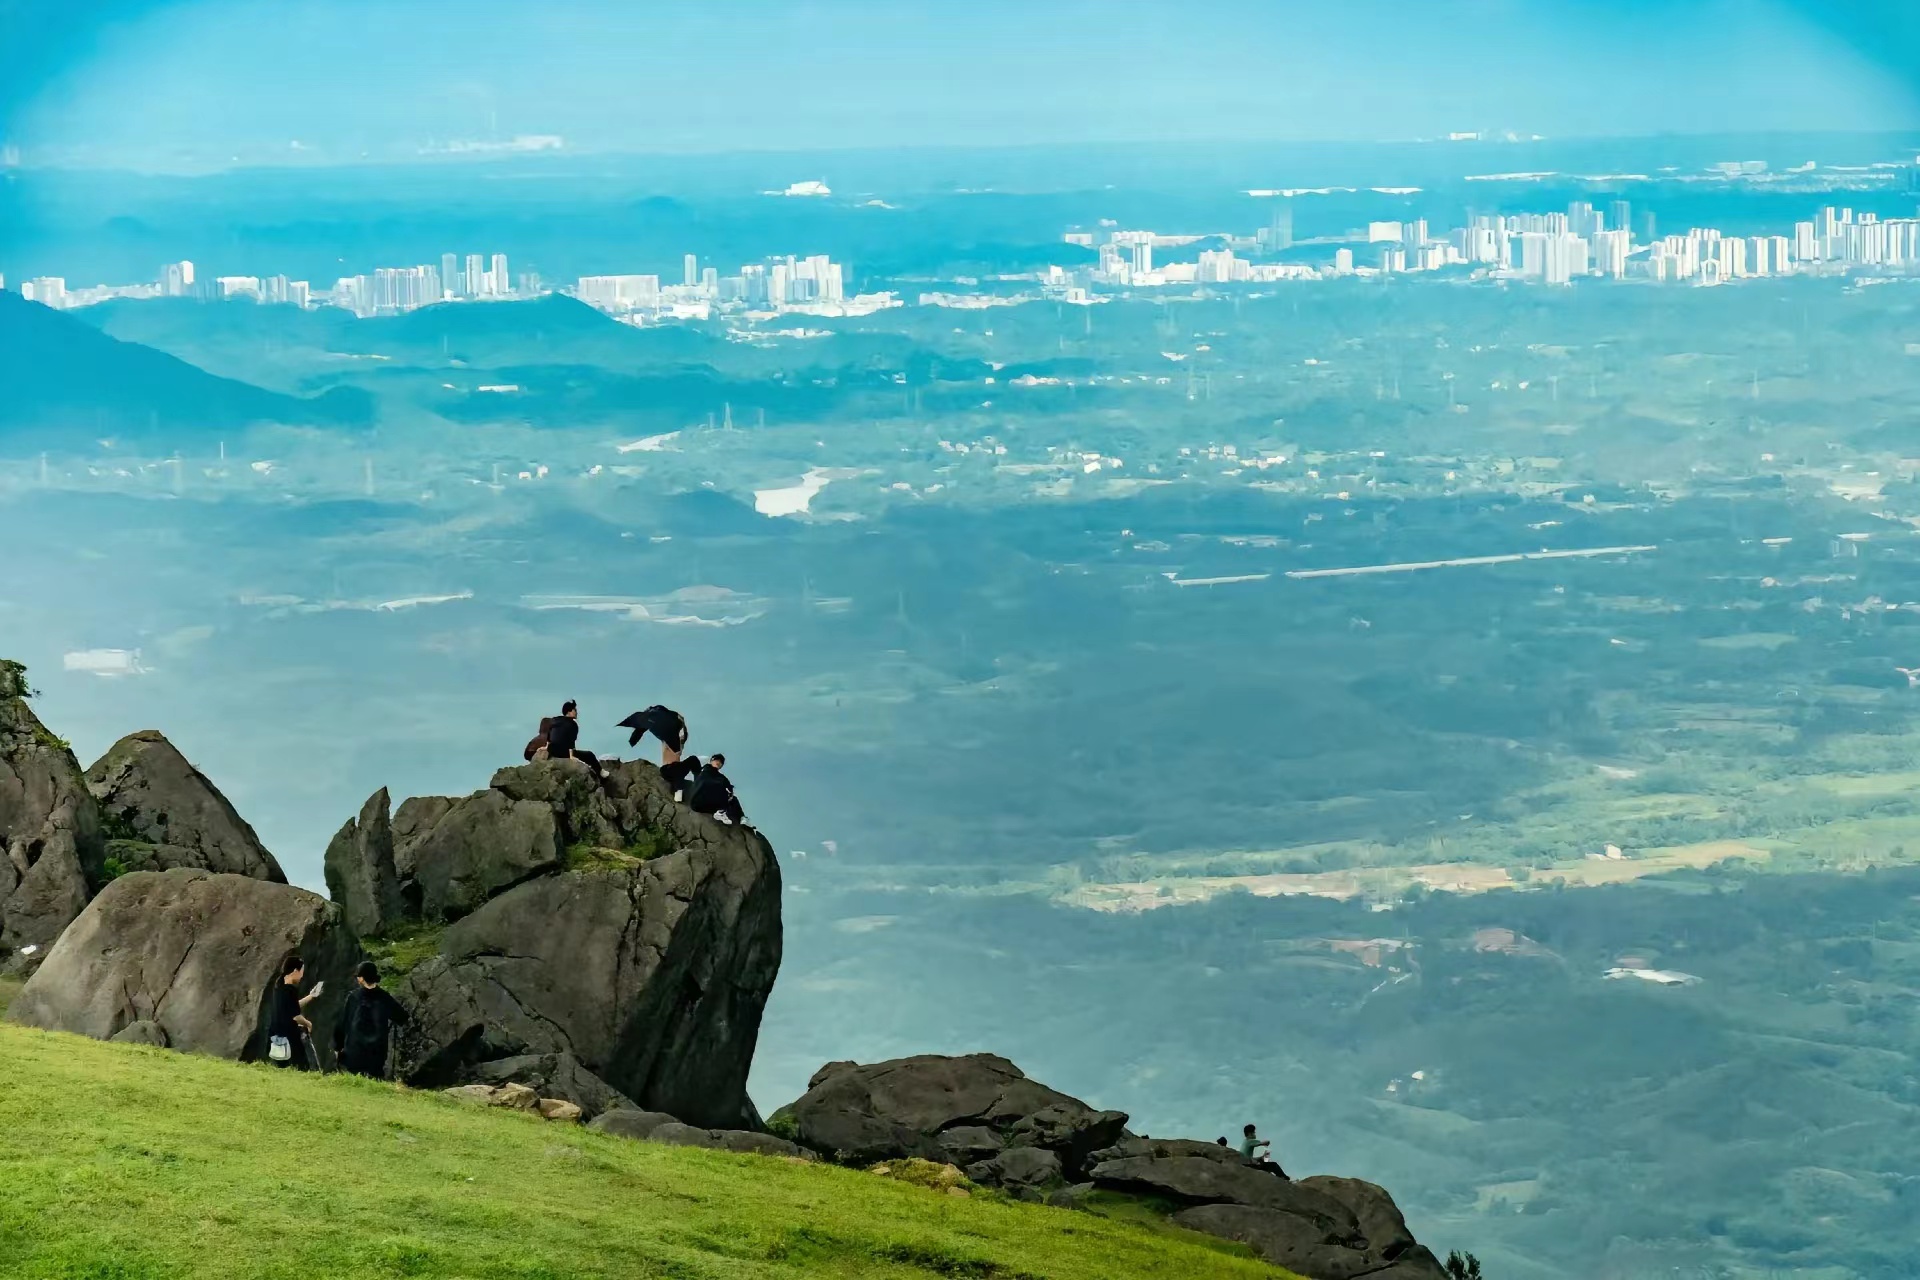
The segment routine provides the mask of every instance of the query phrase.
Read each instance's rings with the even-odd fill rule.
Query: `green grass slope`
[[[1129,1277],[1284,1277],[1229,1245],[1169,1228],[987,1198],[958,1198],[843,1169],[625,1140],[357,1079],[297,1074],[0,1025],[0,1276],[118,1279],[363,1277],[620,1278],[846,1277],[1101,1280]]]

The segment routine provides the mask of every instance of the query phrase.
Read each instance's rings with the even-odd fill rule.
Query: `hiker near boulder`
[[[305,1007],[323,993],[325,982],[319,983],[303,997],[297,989],[304,978],[305,961],[295,954],[287,958],[282,967],[282,976],[270,992],[271,1010],[268,1026],[268,1060],[280,1069],[290,1067],[304,1071],[314,1069],[309,1040],[313,1025],[304,1012]]]
[[[386,1079],[390,1040],[393,1028],[410,1020],[405,1007],[380,985],[380,971],[372,961],[364,961],[356,969],[353,989],[349,992],[342,1015],[334,1029],[334,1048],[337,1067],[342,1071],[381,1080]]]

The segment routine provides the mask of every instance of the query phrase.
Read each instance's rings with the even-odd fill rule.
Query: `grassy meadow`
[[[735,1277],[968,1277],[983,1280],[1285,1276],[1231,1245],[1153,1224],[1015,1203],[984,1194],[961,1198],[849,1170],[760,1157],[640,1143],[353,1078],[309,1076],[0,1025],[0,1274],[7,1277],[186,1278],[446,1277],[719,1280]]]

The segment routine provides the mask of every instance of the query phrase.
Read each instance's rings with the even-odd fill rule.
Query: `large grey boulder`
[[[680,1124],[677,1118],[667,1113],[637,1108],[610,1109],[589,1122],[587,1127],[595,1131],[636,1140],[647,1140],[663,1126]]]
[[[407,905],[402,896],[394,858],[394,835],[388,790],[382,788],[366,801],[357,817],[348,821],[330,842],[324,854],[323,871],[330,897],[341,905],[348,926],[363,938],[384,936],[407,917]]]
[[[639,1109],[608,1110],[588,1124],[588,1128],[610,1135],[671,1145],[690,1146],[795,1159],[816,1160],[814,1154],[790,1142],[768,1134],[744,1130],[703,1128],[682,1123],[669,1114]]]
[[[1293,1181],[1248,1164],[1232,1149],[1202,1142],[1128,1138],[1097,1154],[1090,1178],[1097,1188],[1188,1206],[1173,1215],[1179,1225],[1250,1245],[1261,1257],[1311,1280],[1356,1280],[1364,1276],[1386,1280],[1444,1280],[1444,1272],[1430,1253],[1416,1243],[1390,1196],[1376,1185],[1355,1179],[1316,1177]]]
[[[10,1021],[109,1040],[139,1022],[152,1023],[171,1048],[245,1061],[263,1057],[268,993],[287,957],[297,953],[307,960],[306,988],[324,979],[328,991],[305,1011],[315,1024],[314,1042],[326,1046],[361,950],[332,903],[306,890],[243,876],[175,869],[123,875],[108,885],[65,932],[10,1007]],[[135,1033],[151,1044],[156,1038],[151,1028]]]
[[[966,1166],[967,1176],[976,1183],[1003,1188],[1037,1200],[1046,1191],[1063,1185],[1063,1167],[1060,1158],[1052,1151],[1036,1147],[1012,1147],[998,1153],[989,1159]]]
[[[82,910],[104,877],[105,846],[97,806],[78,763],[67,745],[48,731],[28,705],[25,671],[18,663],[0,660],[0,967],[30,969]]]
[[[584,1067],[570,1052],[518,1056],[477,1064],[466,1073],[469,1082],[497,1086],[514,1083],[530,1086],[543,1098],[555,1098],[571,1102],[580,1108],[583,1117],[589,1121],[609,1111],[635,1109],[634,1103]]]
[[[517,801],[492,788],[452,802],[444,814],[410,846],[411,897],[419,903],[419,914],[428,921],[455,920],[469,914],[500,893],[533,878],[560,870],[563,865],[566,845],[552,807],[535,801]]]
[[[992,1054],[955,1056],[924,1055],[867,1065],[850,1062],[830,1062],[813,1075],[805,1095],[776,1114],[775,1119],[791,1123],[800,1143],[842,1162],[863,1165],[904,1156],[944,1161],[966,1153],[990,1162],[999,1148],[1030,1147],[1053,1152],[1068,1178],[1077,1177],[1093,1153],[1122,1137],[1127,1116],[1118,1111],[1102,1111],[1026,1077],[1012,1062]]]
[[[445,930],[438,954],[419,965],[396,992],[415,1013],[398,1044],[399,1072],[422,1088],[458,1083],[479,1063],[526,1054],[570,1053],[590,1072],[642,1107],[666,1111],[700,1127],[751,1128],[758,1122],[744,1088],[763,1008],[778,969],[782,946],[779,865],[766,841],[752,828],[724,825],[673,804],[655,767],[641,762],[614,766],[602,786],[577,762],[563,760],[501,770],[487,791],[410,822],[403,855],[396,821],[396,858],[430,910],[441,885],[459,882],[440,867],[492,838],[480,806],[498,823],[538,822],[560,848],[590,848],[579,869],[561,872],[556,861],[528,870],[518,884],[495,891]]]
[[[1103,1189],[1142,1194],[1191,1205],[1222,1203],[1273,1209],[1313,1219],[1338,1239],[1360,1238],[1360,1221],[1351,1209],[1331,1195],[1250,1165],[1235,1151],[1215,1144],[1181,1140],[1130,1139],[1098,1154],[1089,1172],[1091,1179]]]
[[[178,866],[242,875],[278,883],[287,882],[281,866],[218,789],[158,731],[144,730],[122,737],[87,772],[87,785],[100,806],[103,828],[110,837],[134,847],[115,849],[116,858],[135,869],[165,870]]]

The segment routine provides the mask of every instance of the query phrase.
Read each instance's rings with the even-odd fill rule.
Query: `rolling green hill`
[[[443,1276],[520,1278],[967,1277],[979,1280],[1110,1280],[1114,1277],[1285,1277],[1229,1244],[1159,1226],[988,1198],[960,1198],[846,1169],[636,1142],[353,1078],[309,1076],[0,1025],[0,1272],[9,1277],[198,1278]]]

